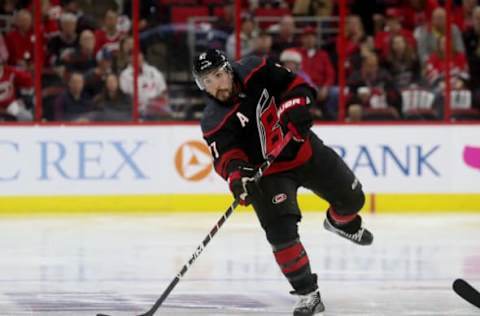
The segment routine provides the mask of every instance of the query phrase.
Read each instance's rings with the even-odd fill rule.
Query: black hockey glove
[[[229,173],[228,179],[229,187],[234,197],[241,205],[246,206],[251,204],[251,200],[248,189],[253,182],[253,177],[256,172],[256,168],[252,165],[246,162],[240,161],[235,161],[231,163],[233,163],[236,165],[233,169],[233,171]]]
[[[292,132],[294,140],[298,142],[303,142],[308,137],[313,121],[312,117],[307,107],[308,97],[295,97],[288,100],[281,104],[279,112],[282,125]]]

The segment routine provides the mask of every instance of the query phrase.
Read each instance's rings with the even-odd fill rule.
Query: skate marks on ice
[[[115,316],[129,316],[144,312],[150,308],[217,218],[219,214],[176,214],[145,217],[96,217],[53,219],[1,219],[0,226],[2,237],[0,242],[0,315],[83,316],[103,313]],[[373,316],[394,315],[403,316],[454,315],[463,316],[478,315],[478,311],[459,298],[451,289],[451,282],[459,276],[468,279],[476,288],[480,288],[480,215],[474,215],[381,215],[365,218],[367,225],[375,234],[375,244],[366,248],[356,246],[321,228],[323,213],[307,213],[300,227],[301,235],[312,263],[312,267],[319,275],[319,285],[326,308],[325,316]],[[253,214],[241,212],[233,216],[158,311],[158,315],[193,316],[253,316],[290,315],[295,298],[288,294],[289,289],[278,268]]]
[[[45,292],[41,293],[33,292],[6,292],[4,296],[4,302],[10,304],[10,309],[4,309],[1,315],[36,315],[94,315],[98,312],[115,315],[135,315],[145,311],[148,307],[157,297],[152,294],[147,295],[95,292],[90,293],[78,292]],[[245,295],[235,294],[211,293],[197,294],[185,293],[171,296],[168,301],[163,304],[157,314],[162,315],[282,315],[282,311],[270,305],[276,294],[270,295],[267,299],[271,302],[267,303],[266,297],[259,299]],[[4,306],[0,298],[0,306]]]

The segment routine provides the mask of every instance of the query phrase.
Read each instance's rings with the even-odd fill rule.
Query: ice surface
[[[0,223],[0,315],[94,315],[100,312],[114,315],[134,315],[148,310],[186,261],[222,213],[178,213],[149,216],[88,216],[53,218],[1,218]],[[480,289],[480,214],[371,215],[365,217],[366,224],[375,235],[374,245],[367,247],[357,246],[323,229],[322,224],[324,213],[306,213],[300,227],[302,240],[310,257],[312,268],[319,276],[319,285],[326,307],[325,315],[370,315],[480,315],[480,311],[459,298],[450,288],[454,278],[462,277]],[[254,215],[250,213],[234,213],[160,308],[157,315],[235,315],[290,315],[295,298],[287,293],[290,289],[275,263],[274,258]]]

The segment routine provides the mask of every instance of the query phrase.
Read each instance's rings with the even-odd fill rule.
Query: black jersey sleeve
[[[236,160],[248,161],[248,157],[241,148],[240,143],[241,141],[239,133],[241,127],[234,115],[238,108],[239,104],[234,105],[233,108],[221,106],[210,101],[204,111],[204,115],[201,122],[203,136],[209,147],[212,155],[215,171],[226,180],[232,170],[232,162]]]
[[[316,90],[306,81],[300,76],[294,73],[288,69],[279,64],[267,59],[266,62],[265,71],[267,78],[266,82],[268,82],[272,90],[277,91],[281,98],[280,102],[282,102],[295,96],[306,96],[316,98]]]

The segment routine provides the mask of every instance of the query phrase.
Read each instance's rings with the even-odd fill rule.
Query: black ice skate
[[[362,223],[361,217],[359,215],[351,222],[347,224],[343,225],[339,225],[334,223],[327,212],[327,215],[324,222],[324,227],[328,230],[337,234],[357,244],[362,245],[370,245],[373,241],[373,237],[372,233],[361,225]]]
[[[298,295],[299,301],[295,304],[293,312],[293,316],[306,316],[321,315],[325,308],[321,300],[320,292],[317,288],[316,290],[304,295],[299,294],[294,291],[290,294]]]

